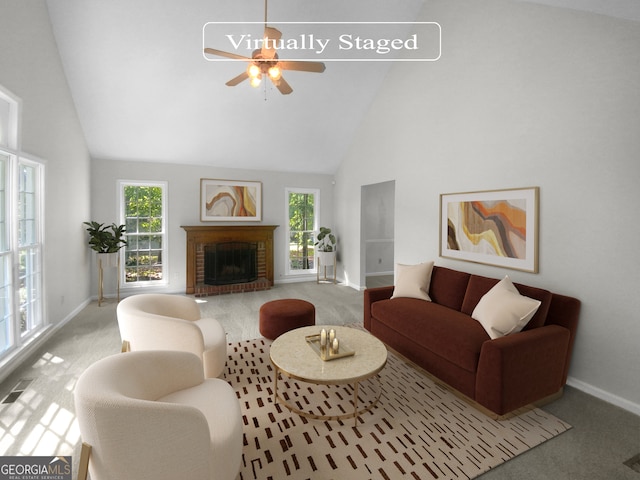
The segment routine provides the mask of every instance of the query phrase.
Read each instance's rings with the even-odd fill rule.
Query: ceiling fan
[[[267,0],[265,0],[265,26],[262,47],[253,51],[251,58],[240,55],[211,48],[205,48],[204,53],[235,59],[247,61],[248,65],[245,71],[227,82],[226,86],[235,86],[248,79],[253,87],[260,86],[262,77],[268,77],[282,94],[290,94],[293,90],[286,80],[282,76],[282,71],[286,70],[293,71],[300,71],[316,73],[322,73],[325,69],[324,63],[311,61],[292,61],[280,60],[274,47],[282,37],[282,33],[278,29],[267,26]]]

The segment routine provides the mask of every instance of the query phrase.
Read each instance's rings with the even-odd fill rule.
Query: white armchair
[[[191,352],[201,358],[206,378],[219,377],[223,372],[227,358],[227,343],[225,331],[217,320],[210,318],[201,318],[199,306],[194,299],[186,296],[165,294],[139,294],[125,298],[118,304],[117,315],[121,338],[129,351],[148,350],[174,350]]]
[[[242,420],[240,407],[236,394],[228,383],[221,379],[205,378],[200,360],[194,354],[172,351],[143,351],[115,355],[102,359],[91,366],[80,376],[74,392],[75,410],[83,442],[83,460],[88,459],[88,470],[92,480],[234,480],[239,473],[242,454]],[[82,460],[78,478],[86,478]]]

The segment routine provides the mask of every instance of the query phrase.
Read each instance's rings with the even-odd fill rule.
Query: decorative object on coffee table
[[[348,347],[344,342],[341,344],[335,334],[335,329],[330,329],[328,335],[325,327],[319,333],[305,336],[305,339],[311,347],[320,357],[324,361],[334,360],[354,355],[355,351]],[[332,332],[334,336],[330,336]]]

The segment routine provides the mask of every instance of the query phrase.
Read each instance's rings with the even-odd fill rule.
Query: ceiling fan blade
[[[324,72],[325,68],[325,64],[321,62],[301,61],[282,61],[282,60],[278,62],[278,66],[283,70],[306,71],[304,72],[320,73]]]
[[[252,59],[247,57],[215,49],[211,48],[206,48],[205,47],[204,52],[209,54],[235,59],[248,61],[252,61]]]
[[[247,72],[246,71],[226,82],[227,87],[228,86],[235,86],[242,82],[243,81],[249,78],[249,76]]]
[[[281,77],[277,80],[273,80],[272,78],[272,81],[278,90],[284,95],[290,94],[293,90],[291,86],[286,81],[283,77]]]
[[[271,27],[265,26],[263,46],[261,50],[261,54],[263,58],[270,59],[274,58],[276,51],[276,49],[272,47],[281,39],[282,33],[278,29]]]

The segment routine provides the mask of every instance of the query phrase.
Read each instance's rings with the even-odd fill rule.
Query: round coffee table
[[[358,386],[360,382],[377,375],[386,365],[387,351],[383,343],[368,332],[344,326],[318,325],[314,326],[298,328],[285,333],[274,340],[270,349],[270,359],[275,368],[274,377],[274,398],[290,410],[305,417],[324,420],[333,420],[353,418],[357,426],[358,416],[372,409],[377,403],[381,393],[380,388],[376,397],[371,403],[360,409],[358,405]],[[278,378],[282,374],[295,380],[322,385],[354,384],[353,411],[340,415],[327,416],[310,413],[300,409],[285,400],[278,392]],[[341,344],[356,352],[353,355],[324,361],[305,338],[320,333],[322,328],[336,330],[336,336]]]

